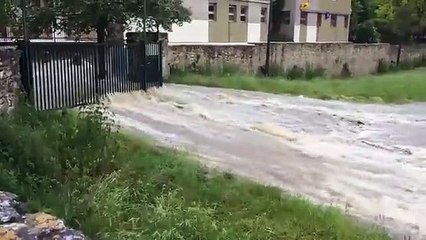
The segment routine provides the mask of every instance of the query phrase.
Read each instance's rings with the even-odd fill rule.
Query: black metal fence
[[[162,54],[161,43],[109,44],[70,42],[50,43],[32,42],[27,45],[23,54],[24,59],[21,67],[23,79],[26,83],[33,96],[35,107],[40,110],[66,108],[95,103],[100,97],[119,92],[127,92],[139,90],[146,90],[151,87],[157,87],[162,86]]]

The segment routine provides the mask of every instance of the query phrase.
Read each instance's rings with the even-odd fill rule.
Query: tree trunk
[[[106,30],[108,23],[106,17],[101,16],[98,20],[97,28],[96,30],[97,34],[98,50],[98,72],[99,70],[98,78],[101,79],[105,79],[106,75],[105,62],[105,45],[104,45],[106,37]]]
[[[106,40],[108,42],[117,42],[122,43],[124,40],[124,26],[123,24],[115,23],[110,23],[108,24]]]

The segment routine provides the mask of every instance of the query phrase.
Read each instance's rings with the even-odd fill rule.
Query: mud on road
[[[294,194],[299,194],[321,204],[339,206],[349,214],[386,227],[397,238],[410,235],[412,239],[426,239],[426,104],[387,105],[361,104],[333,101],[326,101],[297,97],[243,91],[176,85],[168,85],[164,88],[145,94],[137,93],[115,96],[111,99],[110,108],[121,125],[150,135],[162,143],[198,154],[206,165],[235,173],[268,184],[277,186]]]

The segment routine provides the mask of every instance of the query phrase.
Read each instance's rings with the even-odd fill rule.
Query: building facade
[[[259,42],[267,42],[270,0],[184,0],[184,6],[190,10],[192,21],[181,26],[176,25],[172,26],[172,31],[168,33],[168,42],[173,43],[257,43]],[[351,0],[272,0],[271,23],[271,40],[281,42],[347,42],[349,37],[349,29],[351,10]],[[42,38],[69,39],[64,33],[53,31]],[[44,6],[46,0],[31,0],[33,6]],[[0,27],[0,38],[10,35],[5,27]],[[93,33],[81,38],[95,39],[97,35]],[[137,32],[141,30],[134,27],[130,27],[129,32]]]
[[[267,41],[269,13],[269,0],[184,0],[185,6],[191,10],[192,15],[192,19],[191,23],[186,23],[182,26],[173,26],[173,31],[169,33],[169,42],[182,43],[203,43],[246,42],[253,43]],[[349,34],[349,25],[351,10],[351,0],[273,0],[272,23],[271,33],[274,41],[313,42],[347,42]],[[280,8],[277,12],[275,8]]]
[[[196,43],[204,43],[213,42],[217,43],[232,42],[257,42],[266,41],[269,0],[184,0],[185,7],[189,8],[191,12],[191,23],[186,23],[182,26],[173,26],[173,31],[169,33],[169,42]]]
[[[284,23],[282,28],[286,34],[293,35],[293,42],[347,42],[349,37],[349,26],[351,11],[351,0],[297,0],[289,1],[287,0],[282,12],[282,13],[290,18],[289,24]]]

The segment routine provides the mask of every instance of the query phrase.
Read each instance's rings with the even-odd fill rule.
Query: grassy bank
[[[1,115],[0,120],[0,189],[12,191],[30,201],[30,208],[34,210],[43,210],[57,215],[65,219],[68,224],[83,231],[93,239],[230,239],[251,239],[255,240],[270,239],[389,239],[380,231],[363,228],[351,221],[336,209],[315,206],[307,201],[286,195],[276,188],[262,186],[224,173],[209,172],[187,156],[175,151],[158,147],[147,141],[114,132],[114,125],[105,114],[101,107],[86,109],[77,116],[64,112],[36,112],[25,106],[17,109],[13,115]]]
[[[401,103],[409,101],[426,101],[426,68],[376,75],[365,76],[343,80],[335,79],[323,79],[319,78],[311,80],[288,80],[281,78],[270,78],[256,77],[237,74],[225,75],[202,75],[190,73],[183,73],[175,74],[170,77],[170,82],[185,84],[248,90],[282,94],[304,95],[305,96],[323,99],[340,99],[362,101],[381,101],[389,103]]]

